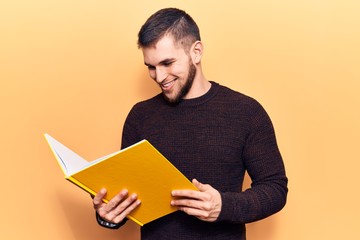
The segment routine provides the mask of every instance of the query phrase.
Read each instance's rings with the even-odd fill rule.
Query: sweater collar
[[[173,106],[183,107],[196,106],[201,105],[207,102],[213,98],[217,93],[219,88],[219,84],[213,81],[210,81],[211,85],[210,89],[207,92],[201,96],[195,98],[187,99],[183,99],[177,104]]]

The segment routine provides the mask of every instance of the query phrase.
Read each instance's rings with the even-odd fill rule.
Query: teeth
[[[171,86],[175,80],[172,80],[172,81],[162,84],[162,86],[166,88],[167,87]]]

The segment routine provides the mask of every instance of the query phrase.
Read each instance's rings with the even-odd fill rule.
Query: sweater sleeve
[[[101,218],[99,214],[95,211],[96,215],[96,219],[98,224],[103,227],[111,229],[117,229],[124,225],[127,221],[129,219],[125,218],[122,222],[116,224],[114,223],[109,222]]]
[[[141,121],[136,113],[136,109],[135,111],[137,105],[135,105],[130,111],[125,121],[123,128],[121,146],[122,149],[132,145],[136,143],[141,140],[142,140],[141,136],[140,136],[138,128],[141,127],[140,121],[141,123]]]
[[[249,131],[243,151],[242,156],[246,169],[252,181],[251,188],[239,193],[229,192],[221,192],[222,202],[222,210],[217,221],[227,221],[247,223],[259,220],[267,217],[279,211],[285,206],[288,189],[287,184],[288,180],[286,175],[283,161],[277,145],[275,134],[270,118],[260,104],[259,104],[249,120]]]

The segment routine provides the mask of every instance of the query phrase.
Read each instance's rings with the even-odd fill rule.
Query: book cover
[[[84,159],[48,134],[44,135],[65,176],[65,178],[94,196],[101,188],[107,188],[107,194],[104,200],[106,203],[123,189],[128,189],[129,194],[136,193],[142,204],[127,217],[141,226],[149,222],[178,210],[170,205],[171,198],[171,191],[177,189],[188,189],[197,190],[197,188],[147,140],[143,140],[129,147],[90,162]]]

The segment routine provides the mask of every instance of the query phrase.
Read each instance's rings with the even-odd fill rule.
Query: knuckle
[[[183,204],[185,206],[193,206],[194,204],[192,200],[185,200]]]
[[[210,217],[210,213],[208,212],[203,212],[202,217],[202,218],[206,219]]]
[[[182,207],[181,206],[180,210],[188,214],[190,214],[190,212],[188,208]]]
[[[127,198],[125,201],[125,203],[129,205],[130,204],[134,201],[132,198]]]
[[[115,199],[111,201],[107,204],[108,209],[113,209],[117,207],[118,205],[117,199],[116,201]]]
[[[124,218],[120,215],[118,216],[117,217],[113,219],[113,222],[116,224],[120,223]]]
[[[113,199],[114,201],[119,202],[123,200],[123,196],[121,195],[116,195]]]
[[[187,192],[187,193],[189,197],[194,197],[194,192],[190,191]]]
[[[208,202],[203,205],[203,209],[206,211],[210,211],[211,209],[211,204]]]
[[[105,219],[110,222],[114,222],[112,221],[114,220],[116,216],[115,213],[111,212],[107,214],[106,213]]]
[[[212,197],[211,196],[209,193],[205,193],[207,194],[204,194],[204,198],[206,201],[210,201]]]
[[[95,205],[99,205],[100,203],[100,202],[99,198],[95,198],[97,197],[93,198],[93,204]]]
[[[110,215],[108,214],[104,215],[102,218],[106,221],[111,222],[111,220],[112,220]]]
[[[105,210],[101,208],[100,208],[98,209],[97,210],[97,211],[100,216],[100,217],[105,218],[108,212]]]

